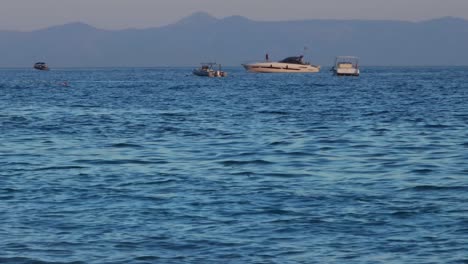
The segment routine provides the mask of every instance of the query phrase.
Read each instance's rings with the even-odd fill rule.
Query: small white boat
[[[267,73],[316,73],[320,71],[320,66],[311,64],[303,61],[303,56],[299,56],[295,57],[289,57],[277,62],[269,62],[268,59],[264,62],[253,63],[249,64],[241,64],[245,69],[250,72]]]
[[[194,75],[208,77],[226,77],[227,75],[227,73],[221,70],[221,66],[220,64],[212,63],[202,63],[200,68],[194,69],[193,72]],[[215,70],[213,66],[218,65],[218,70]]]
[[[359,62],[359,58],[351,56],[337,56],[335,60],[335,64],[332,70],[336,76],[358,76],[360,75]]]
[[[44,71],[48,71],[49,69],[48,65],[44,62],[38,62],[34,64],[33,68],[39,70]]]

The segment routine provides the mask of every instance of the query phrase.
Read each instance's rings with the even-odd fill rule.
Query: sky
[[[201,11],[209,13],[219,18],[235,15],[240,15],[255,20],[271,21],[276,20],[329,19],[374,19],[418,21],[448,16],[458,17],[468,19],[468,0],[286,0],[143,0],[0,0],[0,30],[17,30],[28,31],[73,22],[83,22],[99,28],[110,29],[143,28],[163,26],[174,22],[195,12]]]

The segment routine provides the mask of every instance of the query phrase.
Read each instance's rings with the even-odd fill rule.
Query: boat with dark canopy
[[[221,65],[216,63],[202,63],[200,68],[194,69],[193,72],[194,75],[208,77],[226,77],[227,75],[227,73],[221,70]],[[218,65],[218,70],[216,70],[215,71],[214,66]]]
[[[304,56],[298,56],[288,57],[280,61],[276,62],[269,62],[268,56],[267,54],[265,62],[261,62],[248,64],[241,64],[246,70],[251,72],[268,73],[315,73],[320,71],[320,66],[314,65],[304,61]]]
[[[38,62],[34,64],[33,68],[39,70],[46,71],[50,70],[49,69],[48,65],[44,62]]]

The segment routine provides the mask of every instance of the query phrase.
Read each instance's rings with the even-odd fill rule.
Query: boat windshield
[[[296,57],[290,57],[286,58],[279,62],[281,62],[281,63],[298,64],[304,64],[303,57],[304,56],[300,56]]]
[[[339,56],[335,58],[337,59],[336,60],[335,64],[338,65],[344,65],[348,64],[349,65],[353,65],[355,68],[359,63],[359,59],[358,57],[350,56]]]
[[[204,70],[213,70],[215,66],[218,66],[219,69],[221,69],[221,65],[214,62],[210,62],[208,63],[201,63],[201,69]]]

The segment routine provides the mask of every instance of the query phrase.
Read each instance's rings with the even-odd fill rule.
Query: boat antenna
[[[304,56],[308,55],[307,54],[308,48],[307,46],[304,46]]]
[[[308,58],[307,57],[308,46],[304,46],[304,49],[302,57],[305,59],[303,60],[307,60],[304,58]]]

